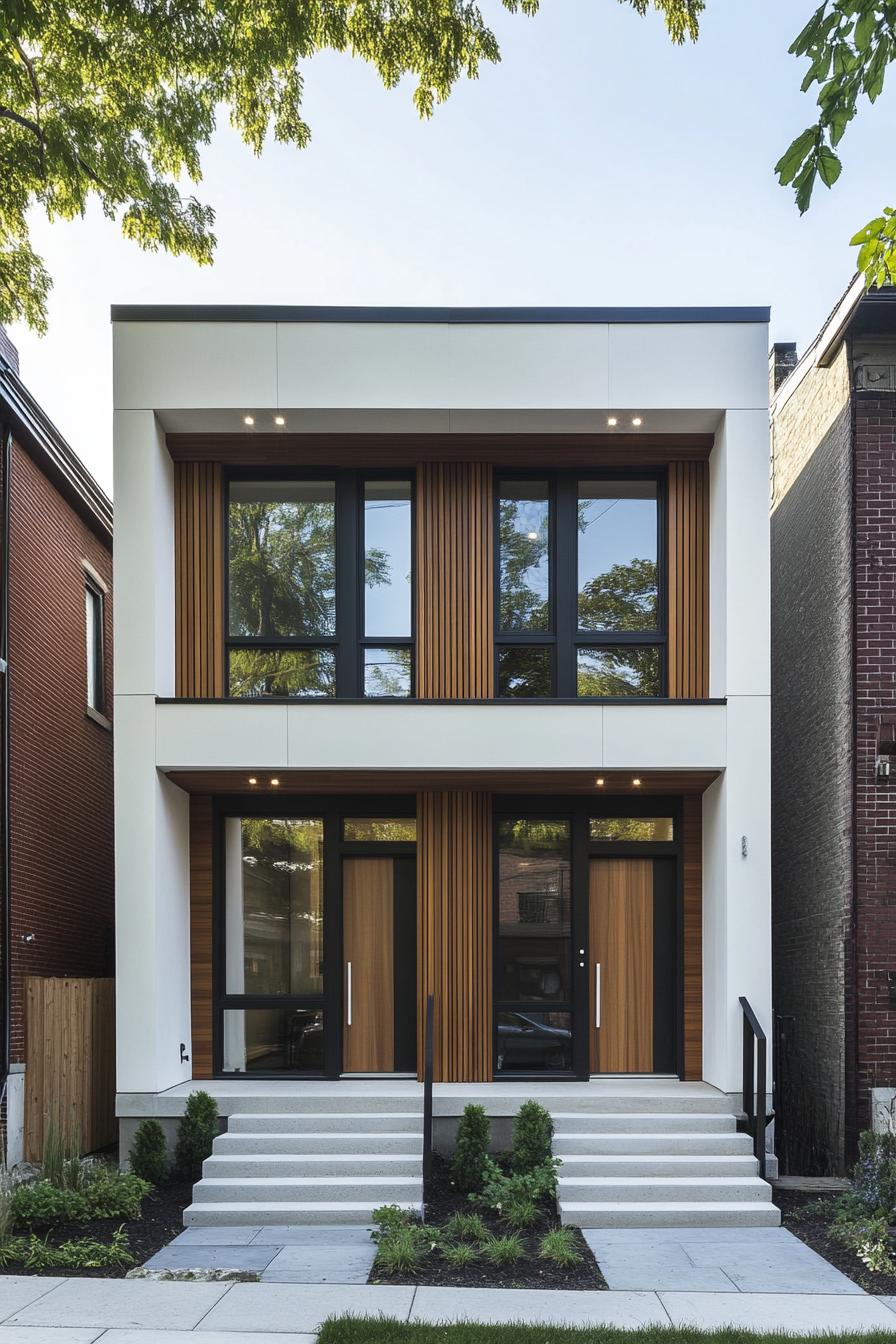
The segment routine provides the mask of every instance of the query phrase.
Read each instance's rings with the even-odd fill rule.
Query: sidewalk
[[[0,1344],[131,1344],[284,1344],[284,1334],[292,1344],[312,1344],[316,1330],[327,1316],[345,1313],[384,1315],[415,1321],[448,1322],[464,1319],[492,1323],[520,1320],[530,1324],[603,1324],[630,1328],[671,1324],[710,1328],[732,1325],[748,1329],[819,1333],[835,1330],[875,1330],[896,1333],[896,1299],[849,1294],[635,1291],[588,1292],[395,1287],[366,1285],[261,1283],[239,1284],[161,1282],[113,1279],[61,1279],[11,1276],[0,1278]]]

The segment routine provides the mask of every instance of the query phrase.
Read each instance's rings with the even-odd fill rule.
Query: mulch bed
[[[418,1274],[391,1275],[380,1273],[374,1263],[368,1282],[471,1288],[526,1288],[587,1290],[604,1289],[608,1287],[588,1246],[578,1228],[571,1229],[583,1258],[580,1264],[569,1268],[562,1268],[538,1256],[538,1243],[544,1232],[560,1224],[555,1205],[542,1205],[542,1219],[530,1233],[520,1233],[526,1252],[514,1265],[493,1266],[479,1256],[475,1263],[463,1268],[455,1268],[446,1263],[437,1252],[430,1255]],[[458,1212],[478,1212],[491,1233],[497,1236],[507,1235],[509,1229],[497,1215],[473,1205],[466,1196],[457,1192],[450,1182],[448,1162],[434,1155],[430,1197],[425,1204],[425,1223],[440,1226]]]
[[[896,1274],[883,1274],[870,1271],[853,1251],[834,1240],[829,1230],[838,1196],[820,1196],[816,1193],[775,1189],[773,1200],[782,1211],[783,1225],[850,1279],[871,1294],[896,1294]]]
[[[35,1229],[36,1235],[56,1246],[70,1240],[91,1237],[108,1242],[119,1227],[124,1227],[134,1259],[133,1264],[92,1269],[68,1269],[64,1268],[26,1269],[19,1261],[0,1266],[0,1275],[27,1275],[54,1277],[78,1277],[123,1278],[130,1270],[139,1266],[183,1231],[183,1209],[192,1202],[192,1182],[172,1181],[155,1190],[143,1201],[141,1218],[132,1220],[102,1219],[86,1223],[58,1225],[49,1230]]]

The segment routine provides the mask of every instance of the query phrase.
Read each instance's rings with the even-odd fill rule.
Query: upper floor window
[[[506,477],[498,481],[497,695],[504,697],[564,697],[607,698],[663,695],[665,686],[665,605],[662,600],[660,478],[656,475],[579,475],[560,473],[529,477]]]
[[[292,479],[233,479],[229,482],[227,530],[227,694],[237,697],[406,697],[412,693],[412,557],[410,480],[340,472]]]
[[[104,593],[99,584],[89,575],[85,575],[86,662],[87,684],[87,706],[98,714],[105,714],[104,645]]]

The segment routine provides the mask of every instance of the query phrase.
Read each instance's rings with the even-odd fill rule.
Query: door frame
[[[590,963],[589,880],[591,859],[603,857],[674,858],[675,865],[674,1033],[675,1047],[675,1072],[682,1078],[684,1070],[683,800],[680,795],[645,794],[637,796],[617,794],[597,796],[494,795],[493,801],[493,889],[492,896],[493,942],[492,976],[493,996],[493,1078],[534,1082],[541,1079],[591,1080],[589,1024],[591,971]],[[571,1007],[573,1026],[572,1070],[556,1073],[497,1072],[497,1032],[500,937],[498,904],[499,854],[498,822],[505,819],[570,820],[571,943]],[[673,816],[674,839],[670,842],[591,841],[588,824],[591,817],[640,817],[656,815]],[[566,1011],[566,999],[558,1009]],[[584,958],[578,953],[584,947]]]
[[[213,796],[212,833],[212,1077],[217,1078],[332,1080],[342,1077],[343,1021],[345,998],[343,940],[342,862],[344,857],[416,857],[417,842],[347,842],[342,839],[342,822],[347,817],[415,819],[418,813],[415,795],[332,795],[265,792]],[[322,995],[234,995],[225,993],[225,882],[224,819],[234,817],[321,818],[325,837],[323,844],[324,989]],[[324,1065],[322,1073],[280,1071],[271,1073],[259,1071],[227,1072],[223,1070],[223,1012],[229,1008],[320,1008],[324,1015]]]

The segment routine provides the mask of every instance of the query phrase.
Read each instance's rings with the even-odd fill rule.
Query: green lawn
[[[338,1317],[325,1322],[319,1334],[318,1344],[632,1344],[634,1334],[639,1344],[762,1344],[769,1341],[825,1341],[829,1344],[840,1341],[856,1344],[894,1344],[894,1335],[884,1331],[858,1332],[831,1332],[820,1336],[798,1335],[730,1329],[706,1331],[690,1328],[658,1327],[642,1327],[633,1332],[614,1328],[598,1326],[581,1328],[552,1326],[454,1324],[450,1325],[415,1324],[382,1318]]]

